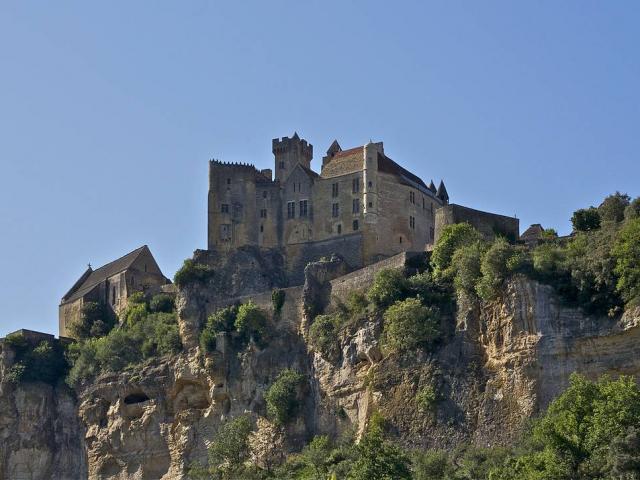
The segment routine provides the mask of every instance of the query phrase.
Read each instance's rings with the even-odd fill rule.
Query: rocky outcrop
[[[280,312],[273,312],[270,289],[282,286],[279,282],[264,280],[257,272],[268,272],[274,262],[258,263],[252,252],[242,252],[242,268],[211,260],[220,275],[205,285],[192,285],[179,293],[180,330],[187,349],[183,354],[157,360],[119,374],[103,375],[74,394],[63,387],[54,388],[43,384],[10,385],[3,377],[12,358],[3,350],[0,370],[0,478],[183,479],[191,465],[207,462],[207,447],[224,421],[248,412],[257,426],[251,440],[253,460],[267,467],[317,434],[338,435],[349,429],[361,433],[373,411],[380,411],[389,421],[398,440],[408,446],[450,448],[469,440],[483,446],[509,442],[517,436],[527,420],[538,413],[567,385],[570,374],[576,370],[594,379],[603,374],[640,374],[640,310],[628,311],[618,320],[585,316],[581,311],[564,306],[548,287],[519,276],[508,283],[500,300],[481,306],[459,299],[457,317],[450,322],[446,339],[433,351],[402,357],[382,354],[379,343],[381,319],[375,316],[356,319],[337,340],[341,344],[338,358],[327,359],[311,348],[306,339],[313,312],[338,306],[349,285],[366,288],[376,272],[353,272],[344,278],[345,268],[338,256],[308,267],[306,286],[285,288],[285,302]],[[269,342],[261,347],[230,334],[219,334],[215,352],[204,356],[198,349],[197,335],[208,314],[223,305],[251,298],[270,315]],[[308,381],[301,390],[303,403],[297,419],[281,429],[267,421],[264,392],[285,367],[305,373]],[[426,406],[417,399],[426,388],[438,393],[435,402]]]

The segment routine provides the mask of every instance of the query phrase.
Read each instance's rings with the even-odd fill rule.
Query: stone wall
[[[444,227],[447,225],[458,223],[469,223],[484,235],[488,239],[493,239],[497,235],[501,235],[514,240],[519,239],[519,218],[511,217],[485,212],[454,204],[450,204],[442,207],[436,211],[435,220],[435,241],[437,241]]]

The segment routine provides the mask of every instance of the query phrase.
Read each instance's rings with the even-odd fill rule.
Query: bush
[[[404,298],[408,292],[408,283],[405,277],[403,270],[399,269],[383,269],[377,273],[373,284],[367,292],[367,299],[377,307],[382,308],[389,306],[395,302]]]
[[[104,336],[112,329],[116,322],[116,317],[107,306],[101,303],[93,302],[87,302],[82,307],[79,319],[69,325],[69,331],[72,336],[79,340],[83,340],[89,338]]]
[[[284,304],[285,300],[285,291],[281,289],[277,289],[272,291],[272,303],[275,315],[279,314]]]
[[[424,306],[418,298],[409,298],[390,306],[384,314],[384,324],[383,335],[385,348],[391,351],[404,352],[420,347],[427,347],[438,338],[439,315],[436,309]]]
[[[203,352],[208,353],[215,351],[216,347],[216,338],[218,333],[223,332],[230,332],[234,330],[238,310],[237,306],[228,306],[210,315],[204,328],[200,335],[200,345]]]
[[[315,318],[309,330],[309,340],[311,345],[327,360],[334,361],[339,357],[340,351],[339,329],[343,322],[342,316],[338,313],[327,315],[320,315]]]
[[[587,209],[580,209],[574,212],[571,220],[574,231],[580,232],[584,232],[596,230],[600,227],[601,219],[597,208],[591,207]]]
[[[180,289],[190,284],[197,283],[206,283],[213,277],[213,270],[208,266],[203,264],[197,263],[191,259],[186,259],[183,264],[183,265],[176,273],[174,277],[174,282]]]
[[[143,320],[149,313],[146,303],[134,303],[127,306],[123,316],[127,325],[131,326],[136,324]]]
[[[481,260],[483,253],[483,246],[479,241],[475,243],[459,247],[453,255],[450,266],[448,270],[453,277],[453,283],[457,291],[475,295],[475,287],[481,276]]]
[[[235,329],[239,332],[247,339],[251,338],[259,345],[264,345],[267,339],[267,318],[265,314],[256,304],[251,301],[248,302],[239,306],[235,322]]]
[[[165,294],[158,294],[154,295],[149,303],[149,307],[152,312],[159,313],[170,313],[174,311],[175,307],[175,302],[173,298],[169,295]]]
[[[640,298],[640,219],[629,220],[619,233],[612,252],[615,262],[615,272],[618,276],[616,287],[626,302],[638,301]]]
[[[619,192],[618,192],[605,198],[601,205],[597,208],[602,222],[620,222],[624,219],[625,209],[630,203],[630,197],[626,194],[622,194]]]
[[[284,369],[278,376],[272,385],[266,391],[265,398],[267,405],[267,414],[273,421],[280,425],[284,425],[291,421],[298,413],[300,406],[298,398],[298,393],[299,389],[303,384],[305,377],[300,373],[294,370],[288,369]]]
[[[640,197],[636,197],[630,204],[630,205],[625,208],[625,212],[624,215],[626,221],[635,219],[640,218]]]
[[[210,466],[217,470],[223,470],[224,474],[230,478],[242,467],[244,462],[249,458],[249,436],[252,430],[252,423],[251,418],[247,415],[241,415],[223,424],[217,433],[208,450],[209,462]]]
[[[416,403],[419,409],[422,413],[426,413],[434,410],[437,403],[438,397],[436,391],[432,385],[427,385],[420,390],[416,396]]]
[[[443,277],[452,276],[448,270],[451,264],[455,251],[463,246],[473,244],[481,240],[481,234],[468,223],[459,223],[445,226],[440,237],[434,247],[431,257],[431,263],[435,277]]]
[[[64,349],[58,342],[45,340],[40,342],[37,346],[32,347],[21,334],[14,334],[7,337],[5,341],[14,351],[14,365],[12,365],[7,374],[7,380],[14,383],[33,382],[43,382],[54,386],[67,372],[69,367],[64,355]]]
[[[481,299],[486,301],[494,299],[498,294],[504,282],[513,271],[512,269],[519,269],[522,259],[516,256],[515,248],[503,239],[497,239],[489,248],[483,256],[480,269],[482,277],[476,286],[476,290]],[[516,260],[512,260],[515,256]]]

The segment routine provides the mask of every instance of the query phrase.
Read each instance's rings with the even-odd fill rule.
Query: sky
[[[99,266],[147,243],[168,278],[196,248],[205,248],[208,159],[254,163],[259,169],[272,166],[271,139],[297,133],[314,145],[313,167],[318,171],[323,154],[335,138],[344,149],[383,140],[386,154],[427,181],[444,179],[452,202],[520,218],[522,231],[533,222],[568,234],[573,210],[596,204],[617,190],[640,196],[640,2],[634,1],[375,1],[176,1],[44,2],[3,0],[0,4],[0,336],[23,327],[57,334],[58,302],[89,264]]]

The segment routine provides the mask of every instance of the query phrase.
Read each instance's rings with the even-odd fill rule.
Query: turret
[[[323,167],[332,160],[334,156],[338,153],[342,151],[342,149],[336,139],[333,142],[327,151],[325,157],[323,157],[322,164]]]
[[[364,214],[365,223],[377,223],[378,209],[378,154],[383,152],[382,143],[374,143],[370,141],[363,148],[363,180],[364,196],[363,200],[364,206],[363,210]]]
[[[445,186],[443,181],[441,179],[436,195],[445,205],[449,203],[449,197]]]
[[[310,169],[311,162],[313,155],[313,146],[305,140],[300,138],[295,131],[292,138],[284,137],[281,139],[276,138],[272,140],[272,149],[275,159],[275,180],[284,180],[295,167],[298,163]]]

